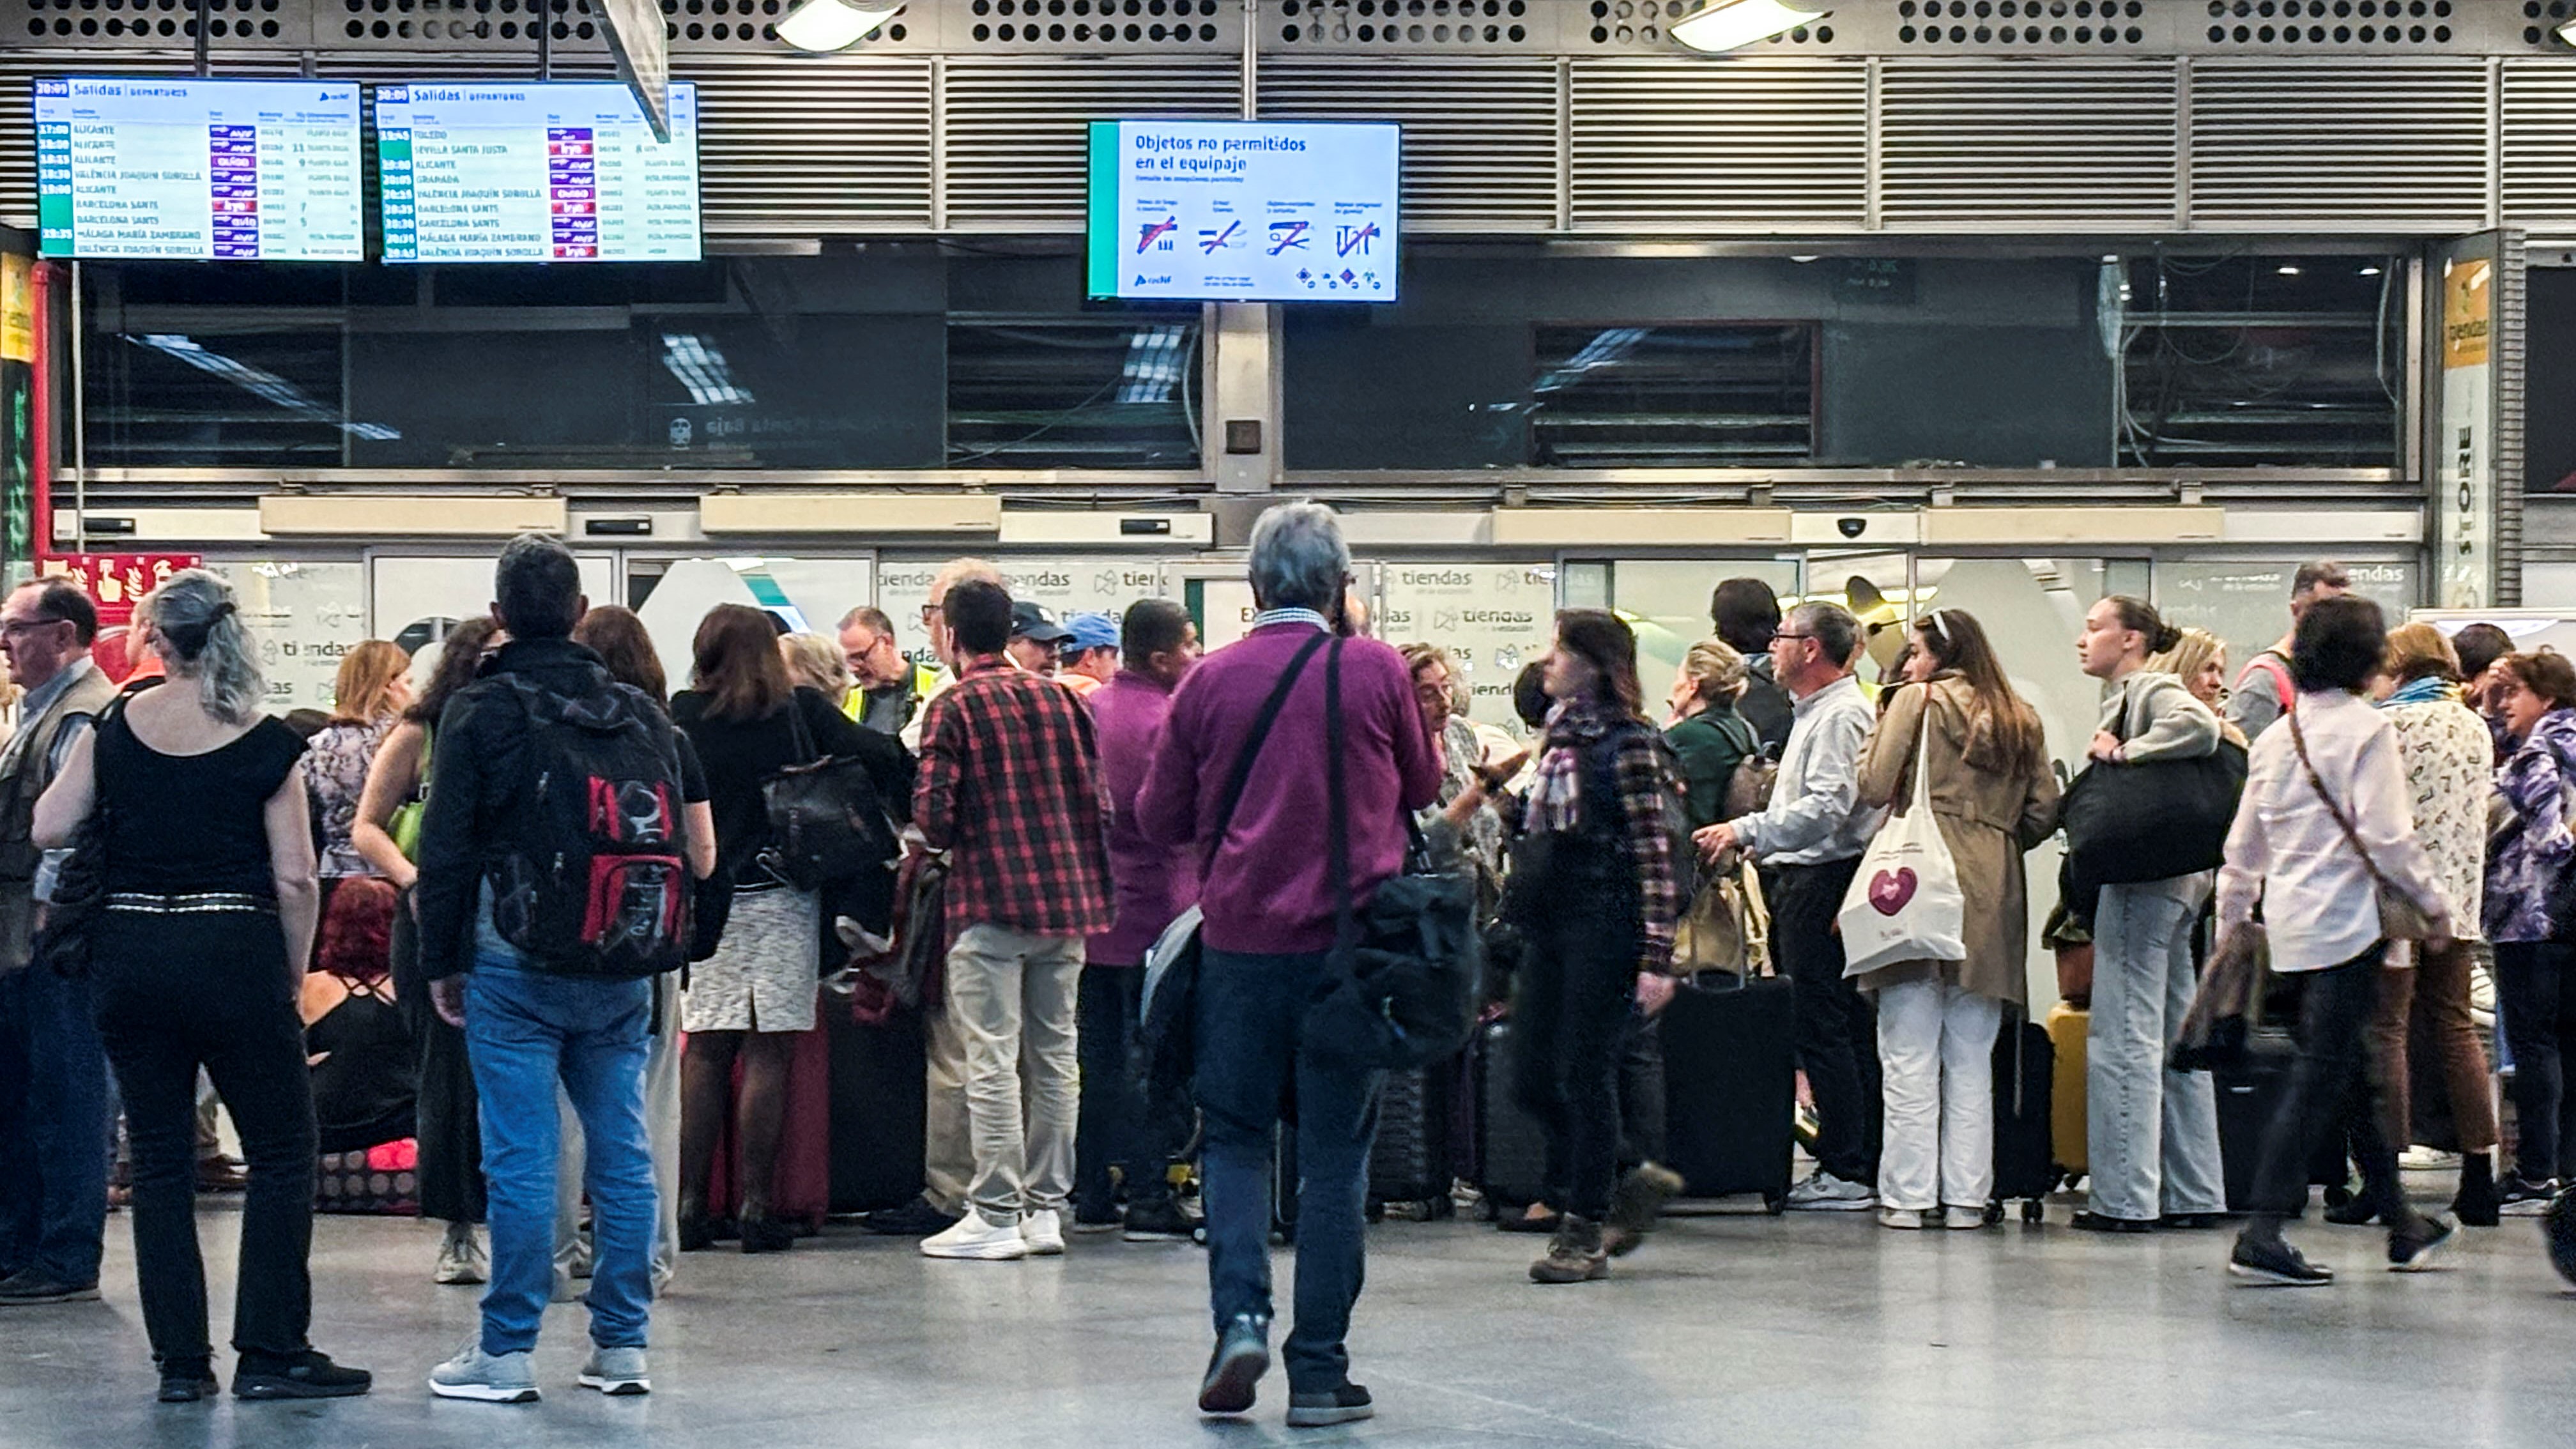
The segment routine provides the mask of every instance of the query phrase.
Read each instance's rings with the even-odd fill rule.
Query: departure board
[[[384,261],[402,263],[694,261],[701,257],[694,85],[674,81],[669,92],[671,141],[657,141],[628,88],[619,83],[415,84],[376,87],[374,94],[381,185]]]
[[[71,77],[33,82],[41,254],[48,257],[350,261],[362,260],[360,95],[353,82]]]

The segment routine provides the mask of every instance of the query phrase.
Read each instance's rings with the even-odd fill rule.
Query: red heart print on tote
[[[1911,900],[1918,886],[1918,878],[1913,868],[1907,867],[1892,871],[1881,870],[1872,878],[1868,890],[1868,900],[1881,915],[1892,917]]]

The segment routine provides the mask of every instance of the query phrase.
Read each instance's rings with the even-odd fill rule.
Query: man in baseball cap
[[[1058,672],[1060,646],[1073,636],[1071,632],[1056,621],[1043,606],[1027,601],[1016,601],[1012,607],[1012,624],[1006,652],[1024,671],[1052,679]]]
[[[1070,615],[1065,622],[1070,636],[1060,648],[1061,670],[1058,681],[1088,700],[1092,693],[1115,677],[1121,665],[1121,637],[1119,623],[1107,613],[1086,612]]]

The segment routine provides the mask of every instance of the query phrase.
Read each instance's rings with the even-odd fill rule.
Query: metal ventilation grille
[[[2503,66],[2500,145],[2502,211],[2516,223],[2556,237],[2576,225],[2576,71],[2563,64],[2507,61]]]
[[[1579,58],[1571,62],[1571,208],[1576,229],[1766,231],[1794,228],[1857,229],[1867,222],[1867,78],[1862,64],[1828,61],[1677,62]]]
[[[1265,118],[1329,120],[1393,120],[1403,125],[1403,223],[1406,230],[1520,231],[1553,229],[1557,211],[1557,72],[1553,61],[1488,61],[1460,64],[1418,59],[1401,62],[1316,59],[1272,62],[1261,70],[1260,110]]]
[[[911,56],[817,57],[791,65],[749,56],[703,56],[692,61],[687,74],[698,84],[701,114],[700,162],[705,228],[710,233],[807,235],[925,229],[931,224],[931,62]]]
[[[2174,221],[2177,137],[2174,67],[2165,61],[2014,63],[1890,59],[1883,66],[1880,91],[1881,221],[1886,227],[2095,224],[2165,226]]]
[[[1555,33],[1534,15],[1531,0],[1279,0],[1263,39],[1264,47],[1301,51],[1351,51],[1380,53],[1449,52],[1499,49],[1546,53]]]
[[[1071,230],[1081,226],[1086,190],[1085,122],[1122,118],[1228,119],[1241,115],[1242,75],[1236,63],[1199,59],[992,59],[958,57],[945,65],[940,122],[944,159],[945,227],[955,230]]]
[[[2191,217],[2195,226],[2300,227],[2322,230],[2475,229],[2487,224],[2488,71],[2485,61],[2343,65],[2241,64],[2200,60],[2191,69]]]

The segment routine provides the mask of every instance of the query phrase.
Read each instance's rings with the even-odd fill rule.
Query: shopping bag
[[[1964,900],[1953,859],[1931,810],[1928,776],[1931,700],[1926,697],[1922,733],[1914,766],[1914,791],[1908,810],[1889,819],[1873,838],[1836,918],[1846,958],[1846,975],[1859,975],[1900,961],[1963,961]]]

